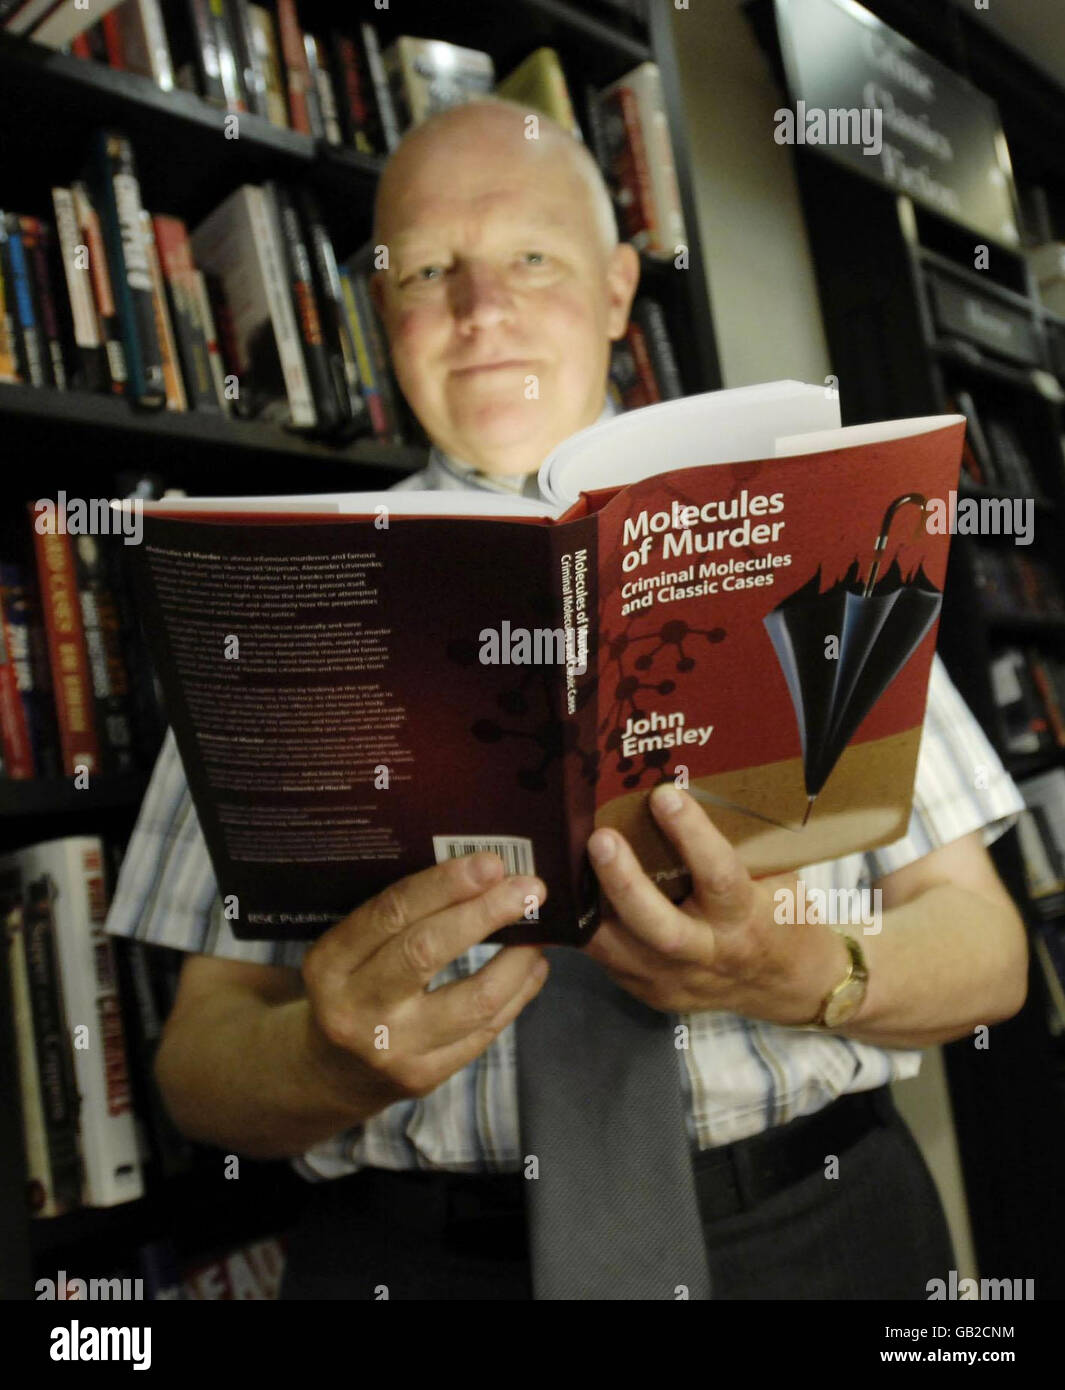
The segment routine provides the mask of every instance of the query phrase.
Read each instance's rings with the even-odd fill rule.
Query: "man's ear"
[[[638,253],[630,243],[621,242],[610,253],[606,274],[608,290],[608,336],[612,341],[622,338],[627,328],[632,303],[639,280],[640,266]]]

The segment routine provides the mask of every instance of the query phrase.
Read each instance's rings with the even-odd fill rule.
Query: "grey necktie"
[[[519,1110],[524,1160],[535,1154],[539,1174],[525,1183],[535,1299],[709,1299],[710,1283],[684,1113],[680,1069],[684,1061],[674,1046],[674,1016],[652,1009],[614,985],[598,963],[575,948],[546,948],[552,969],[546,985],[516,1019]]]

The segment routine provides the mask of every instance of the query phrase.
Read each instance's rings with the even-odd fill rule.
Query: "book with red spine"
[[[655,244],[657,229],[652,184],[637,100],[634,92],[628,86],[616,85],[601,95],[602,133],[606,157],[605,176],[614,198],[623,237],[640,250]]]
[[[308,135],[313,134],[308,97],[310,74],[302,30],[298,18],[294,0],[277,0],[277,19],[281,51],[285,70],[285,80],[292,129]]]
[[[95,718],[93,689],[79,596],[79,589],[71,536],[60,531],[47,529],[47,515],[37,514],[32,502],[29,506],[37,569],[59,729],[63,776],[76,776],[81,768],[95,774],[102,770],[101,747]]]
[[[25,625],[17,626],[7,590],[2,584],[3,574],[0,567],[0,744],[3,754],[5,777],[17,780],[30,780],[36,773],[31,731],[23,696],[29,677],[28,641]]]

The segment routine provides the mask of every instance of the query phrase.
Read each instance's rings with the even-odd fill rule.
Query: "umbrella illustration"
[[[868,578],[862,583],[857,560],[842,579],[820,593],[820,570],[763,619],[791,694],[801,741],[808,803],[802,824],[807,823],[816,799],[858,727],[913,654],[939,613],[943,595],[924,574],[923,565],[904,579],[896,559],[877,581],[895,514],[909,503],[921,507],[914,537],[921,529],[929,507],[925,496],[910,492],[893,500],[885,513]],[[829,656],[828,638],[836,638],[836,657]]]

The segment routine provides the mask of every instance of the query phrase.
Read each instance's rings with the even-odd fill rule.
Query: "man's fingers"
[[[750,913],[754,896],[754,884],[735,849],[716,827],[706,812],[694,799],[671,783],[664,783],[655,788],[650,797],[650,803],[657,825],[677,849],[692,875],[692,894],[706,918],[715,927],[746,920]]]
[[[452,906],[472,899],[503,878],[504,867],[499,855],[481,852],[476,854],[449,860],[399,880],[357,908],[322,937],[318,947],[321,964],[332,969],[355,970],[381,947],[414,923]]]
[[[539,947],[505,947],[470,977],[452,981],[433,990],[417,1006],[417,1051],[426,1053],[451,1046],[477,1034],[484,1045],[485,1029],[498,1031],[515,1016],[524,1002],[536,992],[548,972],[547,962]]]
[[[420,992],[444,966],[503,926],[521,921],[532,901],[539,905],[546,899],[546,886],[533,876],[517,875],[497,883],[477,897],[433,913],[386,940],[364,970],[376,1002],[387,1004]]]
[[[647,877],[626,840],[615,830],[599,829],[590,837],[588,845],[589,855],[604,893],[609,899],[620,922],[654,950],[682,956],[694,947],[698,924],[677,909]]]

